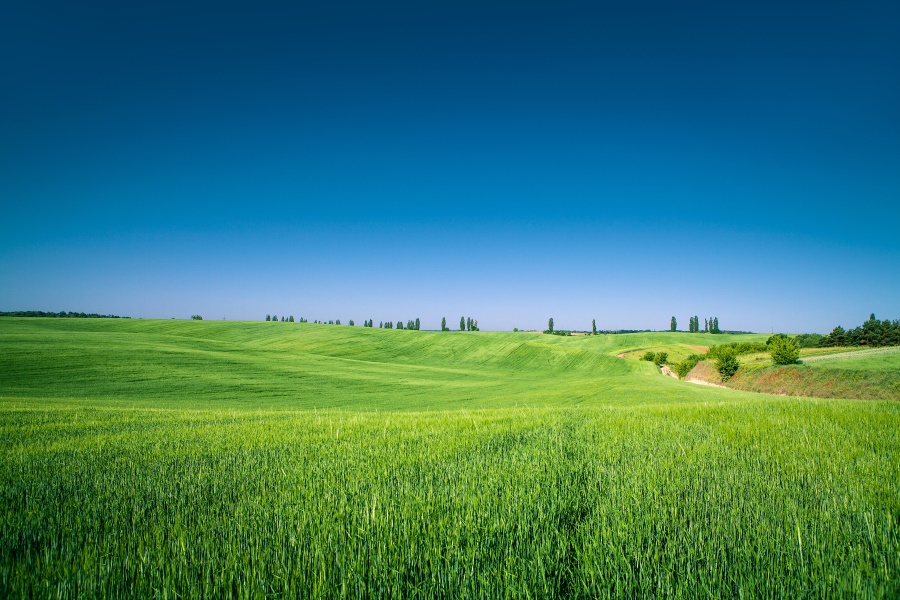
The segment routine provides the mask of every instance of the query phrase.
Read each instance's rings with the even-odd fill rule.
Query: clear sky
[[[424,329],[472,315],[483,329],[544,328],[552,315],[558,328],[587,329],[595,317],[599,328],[666,329],[673,314],[685,330],[690,315],[718,316],[723,329],[827,332],[836,325],[857,326],[869,316],[900,317],[900,2],[614,2],[214,2],[71,2],[34,0],[7,5],[0,26],[0,310],[71,310],[148,317],[262,319],[267,312],[317,319],[421,320]]]

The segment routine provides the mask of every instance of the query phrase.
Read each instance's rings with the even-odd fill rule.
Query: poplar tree
[[[597,335],[596,323],[596,319],[592,319],[592,335]]]
[[[460,327],[460,331],[465,331],[465,318],[461,316],[460,320],[460,324],[459,329]]]
[[[417,318],[415,320],[415,330],[420,330],[420,320],[421,319]]]
[[[551,317],[548,322],[548,330],[551,334],[553,332],[554,328],[554,319]]]
[[[444,332],[448,330],[446,321],[446,317],[444,317],[442,318],[441,327],[441,331]]]
[[[675,332],[677,328],[677,324],[676,317],[672,315],[670,325],[670,330],[671,332]]]

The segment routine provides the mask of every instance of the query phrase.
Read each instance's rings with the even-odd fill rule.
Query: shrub
[[[667,358],[668,356],[666,352],[659,352],[654,356],[653,362],[658,366],[662,365],[667,363]]]
[[[812,348],[820,346],[826,338],[822,335],[813,333],[811,334],[800,334],[794,337],[800,348]]]
[[[656,354],[650,350],[643,355],[642,360],[647,361],[654,361]]]
[[[800,346],[794,339],[781,335],[770,338],[769,348],[769,352],[775,365],[787,365],[796,363],[800,354]]]
[[[721,354],[717,361],[716,367],[723,380],[727,381],[729,379],[736,373],[740,366],[740,362],[734,354],[729,352],[726,352]]]
[[[679,379],[684,379],[702,358],[696,354],[692,354],[685,359],[674,366],[674,370],[678,375]]]
[[[735,355],[740,355],[759,352],[766,352],[768,348],[766,344],[755,342],[734,342],[734,343],[715,345],[710,347],[705,356],[709,359],[715,359],[719,358],[724,354],[729,353]]]

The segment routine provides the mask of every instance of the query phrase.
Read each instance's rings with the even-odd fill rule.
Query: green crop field
[[[617,358],[617,354],[641,348],[763,340],[767,337],[667,333],[566,338],[525,333],[407,331],[292,323],[2,318],[0,333],[0,597],[300,598],[315,597],[684,597],[898,597],[900,587],[900,402],[780,397],[693,385],[660,375],[651,363]]]
[[[809,357],[803,357],[802,362],[809,365],[813,365],[817,368],[900,372],[900,347],[890,347],[861,350]]]

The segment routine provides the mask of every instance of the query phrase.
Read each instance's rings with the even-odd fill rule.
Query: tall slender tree
[[[592,319],[592,335],[597,335],[596,320],[594,319]]]
[[[676,317],[672,315],[670,323],[670,331],[674,333],[677,329],[677,324]]]
[[[551,317],[548,322],[548,330],[551,334],[554,330],[554,319]]]
[[[441,331],[444,332],[448,331],[447,323],[446,322],[446,317],[442,317],[441,327]]]

